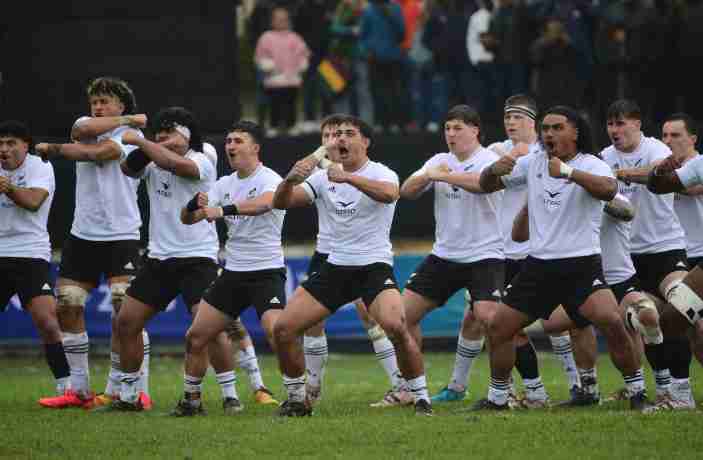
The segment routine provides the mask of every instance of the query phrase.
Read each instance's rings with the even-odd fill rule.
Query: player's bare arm
[[[369,179],[358,175],[349,174],[338,167],[333,167],[328,169],[328,177],[331,182],[343,183],[347,183],[353,186],[374,200],[383,203],[393,203],[400,197],[398,185],[390,182]]]
[[[0,193],[4,194],[18,206],[26,210],[33,212],[38,211],[41,206],[49,195],[47,190],[39,188],[27,188],[17,187],[11,183],[7,177],[0,177]]]
[[[606,203],[604,209],[605,213],[616,219],[628,222],[633,220],[635,215],[635,209],[631,202],[621,195],[617,195],[614,199]]]
[[[511,236],[514,241],[519,242],[524,242],[529,240],[529,214],[527,202],[518,213],[515,217],[512,228]]]
[[[137,129],[146,127],[147,122],[147,118],[146,114],[136,114],[132,115],[94,117],[82,120],[71,129],[71,139],[79,142],[88,139],[93,139],[98,136],[113,130],[119,127],[126,126]]]
[[[582,187],[595,198],[605,201],[610,201],[616,197],[618,187],[616,180],[610,177],[591,174],[587,172],[572,168],[564,163],[559,158],[553,157],[548,161],[549,173],[551,177],[569,179]]]
[[[507,155],[500,158],[490,166],[484,169],[480,175],[479,184],[482,191],[486,193],[494,192],[503,189],[505,186],[500,178],[511,173],[516,163],[516,159],[510,155]]]
[[[197,164],[193,161],[170,150],[167,143],[156,143],[137,135],[137,132],[128,132],[124,134],[122,139],[125,144],[135,145],[158,166],[163,169],[171,172],[181,177],[195,179],[200,179],[200,172]]]
[[[426,171],[425,173],[419,174],[413,174],[403,183],[400,189],[400,198],[413,200],[418,198],[422,195],[425,188],[431,181]]]
[[[103,162],[120,159],[121,153],[121,149],[119,145],[110,139],[94,144],[69,143],[67,144],[47,143],[41,143],[36,145],[35,149],[44,161],[59,157],[63,157],[69,160],[87,162]]]
[[[668,168],[666,162],[651,171],[648,178],[647,187],[650,192],[657,194],[665,194],[675,192],[682,192],[685,190],[678,176],[673,168]]]

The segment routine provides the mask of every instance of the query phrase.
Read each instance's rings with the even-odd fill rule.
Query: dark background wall
[[[67,137],[72,121],[88,110],[84,89],[90,79],[105,75],[120,76],[133,86],[141,112],[153,113],[166,105],[181,105],[191,109],[199,116],[203,125],[214,131],[221,130],[240,114],[238,83],[238,51],[236,31],[236,0],[209,0],[205,2],[175,2],[164,0],[122,0],[118,5],[88,0],[45,2],[31,0],[13,3],[13,9],[3,8],[4,25],[0,26],[0,53],[3,57],[2,80],[0,87],[0,119],[13,118],[29,122],[34,134]]]

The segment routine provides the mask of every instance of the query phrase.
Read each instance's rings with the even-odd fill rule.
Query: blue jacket
[[[362,54],[380,60],[400,60],[403,55],[400,46],[405,35],[405,25],[401,9],[399,5],[390,1],[384,5],[380,6],[374,3],[369,3],[361,17],[359,42]]]

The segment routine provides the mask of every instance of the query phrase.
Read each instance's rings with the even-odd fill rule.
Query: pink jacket
[[[307,68],[309,64],[308,59],[310,55],[310,51],[301,36],[292,31],[277,31],[271,30],[264,33],[260,38],[257,44],[255,54],[255,61],[258,68],[265,74],[263,83],[264,87],[271,88],[300,87],[302,83],[302,74]]]

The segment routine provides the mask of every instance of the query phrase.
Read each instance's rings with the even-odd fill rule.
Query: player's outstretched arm
[[[137,146],[146,156],[158,166],[163,169],[171,172],[181,177],[195,179],[200,179],[200,171],[196,163],[192,160],[178,154],[172,151],[162,144],[154,142],[137,135],[137,132],[126,132],[122,138],[123,143]]]
[[[472,193],[487,193],[480,187],[480,174],[473,172],[464,173],[460,172],[450,172],[444,174],[441,179],[437,179],[465,190]]]
[[[385,181],[369,179],[358,175],[350,174],[337,167],[332,167],[327,170],[329,181],[339,183],[347,183],[353,186],[374,200],[380,202],[389,204],[397,201],[400,195],[399,186],[395,183]]]
[[[45,161],[58,157],[63,157],[69,160],[89,162],[102,162],[120,159],[121,153],[121,147],[115,142],[109,139],[95,144],[68,143],[70,144],[42,143],[35,145],[35,150],[41,157]]]
[[[647,166],[649,167],[637,168],[618,169],[615,173],[617,179],[627,184],[633,183],[642,184],[647,184],[648,182],[649,174],[651,173],[655,166]]]
[[[79,142],[88,139],[93,139],[98,136],[113,130],[119,127],[126,126],[133,128],[142,128],[146,127],[148,117],[144,114],[135,114],[133,115],[127,115],[111,117],[94,117],[82,119],[71,129],[71,139]]]
[[[0,193],[4,194],[18,206],[26,210],[33,212],[38,211],[41,206],[49,195],[49,192],[45,189],[33,187],[29,188],[17,187],[11,183],[7,177],[0,177]]]
[[[405,180],[400,189],[400,197],[404,199],[413,200],[417,199],[423,194],[427,187],[431,182],[427,172],[422,172],[420,170],[415,173]]]
[[[617,180],[611,177],[592,174],[581,170],[575,169],[562,162],[559,158],[553,157],[548,160],[549,176],[557,178],[569,179],[582,187],[595,198],[604,201],[608,202],[614,199],[618,189]]]

